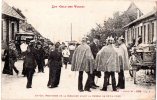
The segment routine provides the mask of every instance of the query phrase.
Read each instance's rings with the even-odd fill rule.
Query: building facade
[[[3,1],[2,2],[2,12],[1,27],[1,39],[2,49],[3,49],[8,45],[9,41],[14,40],[15,36],[15,34],[19,32],[19,27],[20,21],[24,21],[24,18],[17,13],[16,10],[15,10],[6,3]]]
[[[126,43],[127,45],[133,42],[134,39],[137,45],[138,38],[141,37],[142,39],[142,43],[145,44],[150,44],[156,41],[157,39],[157,11],[155,10],[152,11],[147,14],[142,16],[128,24],[129,25],[124,26],[125,32],[125,37]]]

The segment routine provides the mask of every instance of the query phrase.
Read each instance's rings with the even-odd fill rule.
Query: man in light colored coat
[[[99,71],[103,71],[104,73],[104,81],[103,88],[100,90],[105,91],[107,91],[108,80],[111,75],[112,81],[112,85],[113,91],[117,91],[116,87],[115,72],[120,72],[119,59],[118,54],[114,48],[112,44],[114,39],[111,37],[109,38],[108,39],[108,45],[103,47],[97,54],[96,59],[96,69]]]
[[[83,83],[82,85],[83,78],[83,74],[84,70],[88,75],[88,78],[86,82],[84,90],[87,91],[91,92],[90,87],[91,89],[91,75],[93,71],[94,63],[94,59],[90,48],[88,44],[87,46],[86,39],[87,38],[83,38],[82,40],[82,44],[78,46],[74,52],[72,59],[72,63],[71,70],[74,71],[79,71],[78,82],[78,89],[81,93],[83,90]]]
[[[124,41],[124,38],[121,37],[118,39],[119,49],[121,53],[120,66],[120,72],[118,74],[118,82],[117,87],[121,89],[125,89],[125,81],[124,70],[128,70],[129,66],[129,60],[128,55],[128,51]]]

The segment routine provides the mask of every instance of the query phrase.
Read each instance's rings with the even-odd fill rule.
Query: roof
[[[157,12],[156,10],[154,10],[146,14],[135,20],[124,26],[123,28],[125,28],[137,22],[149,17],[156,14]]]
[[[7,2],[2,1],[2,14],[4,14],[18,19],[24,20],[13,8],[6,3]]]
[[[134,2],[132,2],[128,8],[126,12],[135,12],[133,11],[137,12],[138,9],[141,17],[142,14],[143,16],[143,14],[140,9],[136,6]]]

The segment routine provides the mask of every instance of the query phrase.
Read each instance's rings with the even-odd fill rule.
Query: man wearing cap
[[[125,89],[125,83],[124,70],[128,70],[129,66],[129,62],[128,51],[124,41],[124,38],[122,37],[121,36],[118,40],[119,48],[121,52],[121,57],[120,68],[120,72],[118,74],[118,83],[117,87],[121,89]]]
[[[79,71],[78,82],[78,90],[81,92],[83,92],[83,82],[82,84],[83,78],[83,74],[84,70],[86,72],[88,76],[85,86],[84,90],[87,91],[91,92],[90,88],[91,86],[91,75],[93,71],[94,63],[94,59],[90,48],[88,44],[87,46],[86,40],[87,42],[86,38],[83,38],[82,41],[82,43],[78,46],[74,52],[72,59],[72,63],[71,70],[74,71]]]
[[[118,54],[114,48],[112,44],[114,39],[111,37],[109,38],[108,39],[108,45],[103,47],[97,54],[96,59],[95,66],[96,64],[96,69],[99,71],[103,71],[104,73],[104,81],[103,88],[100,90],[105,91],[107,91],[108,80],[111,75],[112,81],[112,85],[113,91],[116,91],[117,90],[116,87],[115,72],[120,72],[119,62],[118,55]]]
[[[99,41],[100,37],[101,36],[97,35],[93,38],[93,41],[90,45],[91,50],[94,58],[95,59],[97,54],[100,49]],[[96,75],[99,79],[101,76],[101,72],[99,71],[94,70],[92,76],[91,83],[91,87],[94,89],[96,89],[96,87],[100,87],[95,84],[95,77]]]
[[[38,72],[40,72],[44,73],[44,60],[45,52],[43,48],[42,47],[41,43],[39,43],[37,44],[36,55],[36,59],[38,67]]]
[[[29,45],[30,50],[31,48],[31,52],[35,57],[36,60],[37,51],[36,53],[35,44],[35,40],[31,40],[30,42],[27,47],[27,49]],[[27,73],[26,72],[26,68],[25,64],[26,65],[24,60],[23,64],[22,75],[24,75],[24,77],[25,77]],[[22,54],[25,55],[26,55],[26,51]],[[25,56],[24,59],[25,61]]]

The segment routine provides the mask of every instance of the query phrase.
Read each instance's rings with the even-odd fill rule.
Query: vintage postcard
[[[1,99],[4,100],[156,100],[156,59],[157,27],[157,0],[2,0],[1,3],[1,77]]]

